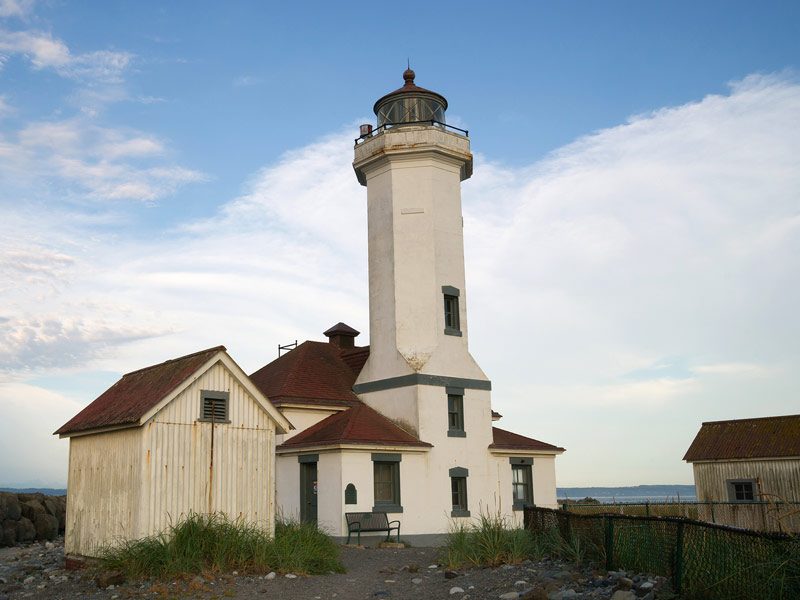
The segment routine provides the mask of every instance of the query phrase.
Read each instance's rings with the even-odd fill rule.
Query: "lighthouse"
[[[470,437],[472,442],[491,443],[490,382],[468,352],[467,288],[465,278],[461,183],[472,176],[473,163],[468,132],[446,125],[447,101],[441,94],[416,86],[414,70],[404,72],[404,86],[378,99],[373,108],[377,118],[377,129],[362,128],[362,136],[356,141],[353,167],[359,182],[367,187],[370,353],[353,389],[370,406],[410,427],[423,439]]]

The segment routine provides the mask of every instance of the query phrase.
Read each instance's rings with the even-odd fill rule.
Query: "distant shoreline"
[[[652,502],[675,501],[679,498],[683,501],[691,502],[697,500],[695,485],[674,484],[670,485],[649,485],[606,487],[595,486],[591,487],[557,487],[557,497],[560,502],[567,499],[572,500],[579,500],[587,497],[592,498],[602,503],[623,502]]]
[[[67,488],[22,488],[0,487],[0,492],[23,493],[41,493],[47,495],[58,496],[67,495]]]

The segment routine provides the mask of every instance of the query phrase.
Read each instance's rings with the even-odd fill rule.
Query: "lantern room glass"
[[[382,105],[378,110],[377,114],[379,127],[386,125],[396,125],[405,123],[428,122],[434,121],[441,124],[445,124],[445,108],[441,103],[431,98],[404,94]]]

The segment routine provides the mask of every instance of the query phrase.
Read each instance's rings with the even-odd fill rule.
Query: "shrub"
[[[313,525],[294,521],[278,522],[274,538],[255,524],[246,523],[239,519],[232,521],[222,514],[190,514],[164,532],[145,538],[125,542],[103,549],[101,559],[106,568],[123,571],[131,578],[150,577],[165,578],[187,573],[222,572],[236,570],[243,572],[264,572],[273,571],[313,574],[344,571],[333,541]]]

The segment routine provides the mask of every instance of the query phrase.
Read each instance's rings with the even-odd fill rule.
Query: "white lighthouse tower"
[[[462,467],[471,471],[470,481],[489,476],[486,449],[492,442],[490,382],[468,352],[467,290],[465,280],[461,182],[471,177],[473,161],[467,132],[445,126],[446,98],[414,84],[415,72],[406,70],[403,87],[379,99],[373,109],[379,120],[376,132],[366,130],[355,146],[354,168],[360,184],[367,186],[369,273],[370,355],[353,388],[362,400],[434,446],[430,459],[441,467]]]

